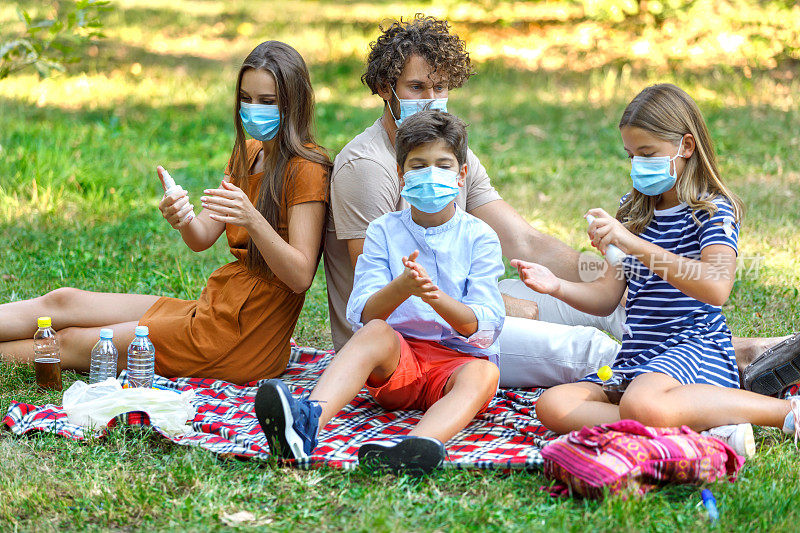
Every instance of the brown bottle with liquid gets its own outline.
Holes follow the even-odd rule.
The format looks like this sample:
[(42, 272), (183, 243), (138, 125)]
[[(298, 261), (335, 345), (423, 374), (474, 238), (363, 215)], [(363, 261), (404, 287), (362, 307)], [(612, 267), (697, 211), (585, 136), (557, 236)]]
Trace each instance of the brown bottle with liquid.
[(37, 321), (38, 328), (34, 336), (34, 362), (37, 386), (43, 390), (62, 391), (60, 348), (56, 333), (52, 326), (50, 317), (39, 317)]

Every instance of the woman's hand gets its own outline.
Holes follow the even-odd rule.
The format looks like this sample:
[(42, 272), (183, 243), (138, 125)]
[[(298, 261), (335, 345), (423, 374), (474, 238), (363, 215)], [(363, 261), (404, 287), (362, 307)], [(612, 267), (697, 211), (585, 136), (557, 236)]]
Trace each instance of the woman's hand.
[(561, 280), (552, 273), (548, 268), (538, 264), (515, 259), (510, 261), (511, 266), (517, 269), (521, 280), (531, 289), (540, 293), (547, 294), (553, 294), (557, 292), (561, 289)]
[(633, 255), (637, 246), (642, 240), (632, 233), (619, 221), (600, 208), (588, 210), (587, 214), (592, 216), (596, 219), (589, 225), (588, 232), (592, 245), (605, 255), (606, 249), (608, 245), (613, 244), (629, 255)]
[(210, 211), (209, 218), (224, 223), (228, 223), (244, 227), (249, 230), (259, 220), (264, 221), (264, 218), (241, 189), (227, 181), (222, 181), (220, 188), (204, 190), (205, 196), (201, 197), (201, 206)]
[[(195, 218), (190, 215), (193, 209), (193, 205), (189, 202), (188, 192), (181, 187), (178, 191), (174, 191), (167, 195), (165, 194), (158, 206), (162, 215), (174, 229), (179, 229), (189, 224)], [(163, 187), (164, 183), (164, 179), (162, 174), (163, 168), (159, 166), (157, 172)]]

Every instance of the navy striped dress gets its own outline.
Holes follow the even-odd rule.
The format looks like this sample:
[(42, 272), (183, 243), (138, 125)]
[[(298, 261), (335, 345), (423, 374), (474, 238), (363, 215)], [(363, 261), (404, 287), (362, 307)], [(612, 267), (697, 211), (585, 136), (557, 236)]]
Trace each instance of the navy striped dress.
[[(739, 378), (730, 332), (720, 308), (689, 297), (652, 272), (638, 260), (630, 256), (625, 259), (624, 268), (628, 288), (626, 329), (621, 348), (612, 368), (630, 378), (649, 372), (658, 372), (671, 376), (682, 384), (703, 383), (735, 388), (739, 388)], [(653, 219), (639, 236), (673, 253), (699, 260), (702, 248), (714, 244), (728, 245), (737, 252), (738, 228), (731, 204), (725, 198), (714, 198), (714, 202), (718, 209), (712, 216), (706, 211), (695, 212), (699, 225), (693, 219), (691, 210), (686, 203), (671, 208), (655, 211)], [(594, 374), (584, 379), (599, 383), (598, 377)]]

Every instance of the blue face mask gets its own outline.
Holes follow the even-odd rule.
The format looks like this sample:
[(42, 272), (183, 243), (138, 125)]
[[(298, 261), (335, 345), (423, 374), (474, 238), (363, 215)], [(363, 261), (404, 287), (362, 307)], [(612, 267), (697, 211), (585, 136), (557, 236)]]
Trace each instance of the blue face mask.
[(392, 87), (392, 92), (397, 99), (400, 105), (400, 118), (395, 117), (390, 104), (389, 109), (395, 121), (398, 128), (403, 121), (414, 114), (425, 109), (432, 109), (447, 112), (447, 98), (431, 99), (400, 99)]
[(242, 102), (239, 113), (243, 127), (250, 136), (260, 141), (267, 141), (273, 139), (277, 133), (280, 125), (280, 113), (277, 105), (253, 104)]
[(684, 157), (681, 153), (682, 149), (683, 139), (681, 139), (677, 154), (673, 157), (666, 156), (654, 157), (647, 157), (633, 156), (632, 161), (631, 176), (633, 183), (633, 188), (645, 195), (650, 196), (657, 196), (669, 190), (675, 185), (677, 178), (677, 169), (675, 165), (675, 174), (670, 172), (671, 164), (679, 157)]
[(458, 180), (459, 172), (431, 166), (425, 168), (406, 171), (403, 176), (405, 183), (401, 195), (412, 206), (425, 213), (436, 213), (443, 210), (454, 201), (459, 192)]

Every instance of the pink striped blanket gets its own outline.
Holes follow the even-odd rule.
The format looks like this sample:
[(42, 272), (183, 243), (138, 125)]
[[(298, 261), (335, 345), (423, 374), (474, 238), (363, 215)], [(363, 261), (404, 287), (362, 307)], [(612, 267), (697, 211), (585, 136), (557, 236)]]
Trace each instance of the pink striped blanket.
[(554, 494), (574, 494), (595, 498), (602, 497), (606, 488), (610, 494), (629, 489), (636, 493), (644, 493), (662, 484), (671, 483), (699, 484), (725, 478), (733, 480), (744, 462), (728, 445), (714, 438), (701, 436), (686, 426), (678, 428), (652, 428), (631, 419), (572, 432), (548, 444), (542, 451), (545, 476), (560, 482), (553, 490)]

